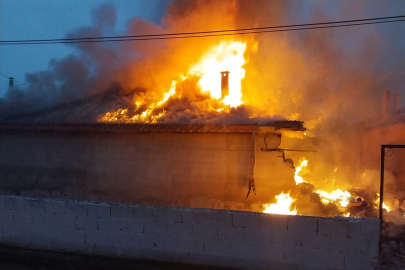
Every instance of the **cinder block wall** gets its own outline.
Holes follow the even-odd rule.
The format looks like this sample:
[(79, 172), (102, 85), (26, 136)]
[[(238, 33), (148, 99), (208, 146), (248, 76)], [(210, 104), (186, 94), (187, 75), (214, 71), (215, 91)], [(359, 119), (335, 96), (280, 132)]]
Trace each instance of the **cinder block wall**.
[(295, 216), (281, 216), (258, 213), (204, 209), (196, 209), (98, 203), (83, 201), (60, 200), (5, 196), (0, 196), (0, 243), (37, 249), (72, 252), (130, 258), (159, 260), (184, 263), (224, 266), (232, 266), (248, 269), (366, 269), (375, 269), (377, 263), (379, 231), (379, 219), (322, 218)]
[[(100, 132), (18, 131), (0, 131), (0, 194), (21, 196), (58, 198), (138, 204), (242, 210), (260, 210), (252, 208), (270, 201), (282, 191), (281, 185), (287, 190), (295, 187), (294, 177), (294, 169), (286, 165), (276, 152), (272, 153), (260, 152), (259, 143), (263, 144), (263, 138), (258, 139), (257, 165), (255, 172), (257, 195), (250, 196), (249, 201), (245, 201), (248, 190), (248, 180), (252, 141), (251, 133), (116, 133)], [(269, 143), (269, 147), (277, 147), (279, 141)]]

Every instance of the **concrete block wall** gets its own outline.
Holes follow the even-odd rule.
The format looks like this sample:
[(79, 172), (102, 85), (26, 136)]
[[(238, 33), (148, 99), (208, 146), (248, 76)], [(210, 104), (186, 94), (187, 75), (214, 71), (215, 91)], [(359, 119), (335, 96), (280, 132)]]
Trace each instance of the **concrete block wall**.
[[(281, 192), (281, 184), (284, 189), (295, 188), (294, 169), (284, 164), (278, 153), (263, 153), (257, 150), (256, 183), (258, 194), (245, 201), (248, 190), (248, 180), (252, 141), (252, 133), (146, 133), (68, 132), (46, 131), (38, 132), (3, 130), (0, 134), (0, 194), (33, 197), (42, 197), (114, 202), (119, 203), (178, 206), (183, 207), (197, 207), (240, 210), (251, 210), (261, 204), (267, 203)], [(279, 142), (269, 143), (268, 147), (277, 147)], [(257, 140), (262, 142), (263, 138)]]
[(0, 199), (0, 243), (28, 248), (102, 255), (117, 257), (160, 260), (183, 263), (224, 266), (231, 266), (248, 269), (374, 269), (377, 264), (379, 232), (379, 219), (327, 218), (270, 215), (260, 213), (205, 209), (178, 208), (99, 203), (84, 201), (58, 200), (8, 196), (3, 195)]

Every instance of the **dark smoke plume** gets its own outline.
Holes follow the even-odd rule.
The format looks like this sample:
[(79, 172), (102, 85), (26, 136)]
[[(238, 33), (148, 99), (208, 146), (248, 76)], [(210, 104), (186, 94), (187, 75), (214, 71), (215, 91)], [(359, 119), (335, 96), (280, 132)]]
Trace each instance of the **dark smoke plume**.
[[(145, 97), (153, 99), (168, 89), (173, 79), (187, 71), (191, 64), (196, 62), (207, 49), (223, 40), (245, 40), (251, 45), (257, 41), (258, 52), (247, 52), (246, 77), (243, 82), (243, 98), (248, 107), (231, 112), (245, 111), (254, 108), (266, 113), (260, 117), (280, 115), (290, 119), (312, 120), (322, 118), (319, 122), (326, 123), (335, 118), (356, 121), (379, 116), (381, 91), (388, 88), (394, 92), (403, 92), (405, 63), (400, 60), (405, 58), (404, 29), (399, 23), (381, 25), (353, 27), (250, 36), (142, 42), (104, 43), (91, 43), (71, 44), (77, 52), (63, 59), (54, 59), (50, 61), (48, 70), (26, 74), (26, 79), (29, 85), (26, 89), (11, 88), (0, 101), (0, 117), (8, 118), (66, 104), (104, 92), (119, 84), (121, 89), (118, 94), (112, 96), (109, 105), (102, 104), (106, 111), (125, 104), (130, 107), (131, 99), (137, 96), (137, 89), (145, 89), (142, 93)], [(239, 28), (364, 18), (393, 15), (405, 9), (404, 2), (395, 1), (388, 5), (371, 1), (325, 3), (321, 2), (316, 4), (299, 2), (256, 0), (252, 1), (240, 0), (215, 1), (211, 0), (174, 0), (167, 6), (166, 15), (159, 24), (136, 17), (128, 21), (125, 34), (168, 33)], [(77, 37), (116, 35), (115, 24), (117, 15), (113, 4), (103, 4), (91, 11), (92, 25), (74, 30), (65, 35), (70, 38)], [(204, 116), (198, 108), (199, 99), (189, 100), (190, 104), (168, 101), (167, 114), (163, 121), (174, 122), (213, 121), (215, 117)], [(94, 122), (98, 117), (94, 115), (85, 121)], [(199, 92), (195, 84), (188, 92)], [(221, 115), (221, 119), (231, 121), (232, 117)], [(241, 121), (240, 114), (236, 113), (236, 119)], [(189, 107), (194, 102), (194, 111)]]

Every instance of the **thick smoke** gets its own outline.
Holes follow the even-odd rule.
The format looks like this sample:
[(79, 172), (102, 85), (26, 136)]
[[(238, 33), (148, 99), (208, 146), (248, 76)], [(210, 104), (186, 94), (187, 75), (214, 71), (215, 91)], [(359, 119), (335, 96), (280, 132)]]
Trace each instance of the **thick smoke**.
[[(169, 89), (172, 81), (187, 72), (191, 65), (197, 62), (207, 49), (224, 40), (240, 40), (248, 42), (246, 76), (243, 82), (243, 100), (250, 108), (241, 109), (248, 112), (254, 108), (258, 111), (252, 114), (258, 117), (282, 115), (290, 119), (313, 120), (321, 117), (323, 122), (340, 117), (356, 121), (377, 116), (379, 112), (379, 100), (382, 90), (388, 87), (394, 91), (400, 91), (403, 86), (404, 54), (404, 47), (400, 39), (404, 31), (400, 24), (364, 26), (248, 36), (221, 37), (198, 39), (112, 43), (89, 43), (71, 44), (78, 52), (61, 60), (52, 59), (49, 64), (50, 70), (27, 74), (28, 89), (11, 88), (1, 100), (1, 116), (6, 117), (27, 113), (84, 98), (108, 90), (114, 82), (122, 86), (120, 101), (110, 107), (118, 106), (123, 100), (145, 98), (151, 101), (160, 99), (162, 94)], [(341, 19), (355, 19), (394, 14), (397, 10), (404, 9), (403, 2), (394, 2), (388, 8), (380, 3), (365, 1), (356, 2), (355, 8), (351, 3), (318, 4), (259, 0), (198, 1), (176, 0), (169, 4), (161, 26), (137, 17), (127, 22), (126, 35), (183, 32), (240, 28), (308, 22), (317, 22)], [(117, 16), (114, 6), (110, 4), (102, 4), (91, 12), (92, 26), (77, 29), (67, 34), (67, 38), (110, 35), (118, 34), (114, 28)], [(204, 121), (212, 118), (202, 116), (198, 109), (201, 98), (193, 100), (189, 98), (184, 105), (177, 101), (165, 106), (169, 116), (163, 117), (162, 121), (174, 121), (190, 122), (197, 118)], [(184, 92), (199, 93), (198, 86), (190, 83)], [(190, 112), (188, 102), (195, 103), (196, 110)], [(258, 52), (252, 49), (257, 40)], [(135, 89), (145, 89), (141, 93)]]
[[(91, 96), (107, 90), (110, 85), (115, 81), (116, 72), (120, 69), (121, 65), (120, 58), (124, 56), (119, 52), (118, 48), (115, 44), (105, 43), (82, 43), (70, 45), (77, 49), (77, 53), (62, 59), (52, 59), (49, 63), (49, 70), (25, 74), (28, 85), (27, 89), (20, 89), (16, 86), (8, 90), (3, 98), (0, 99), (0, 119), (27, 114), (44, 109), (52, 108)], [(87, 37), (90, 36), (95, 37), (104, 35), (104, 33), (111, 32), (116, 20), (116, 12), (114, 6), (108, 4), (104, 4), (91, 11), (93, 26), (80, 28), (66, 34), (67, 38)]]

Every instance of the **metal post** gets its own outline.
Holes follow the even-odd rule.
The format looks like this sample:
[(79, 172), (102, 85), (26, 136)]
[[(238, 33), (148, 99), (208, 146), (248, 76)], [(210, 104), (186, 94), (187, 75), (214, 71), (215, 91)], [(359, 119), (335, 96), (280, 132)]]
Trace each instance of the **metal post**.
[(385, 158), (385, 145), (381, 145), (381, 161), (380, 188), (380, 194), (379, 209), (380, 229), (380, 234), (379, 245), (380, 253), (381, 255), (382, 239), (382, 234), (383, 214), (383, 204), (384, 184), (384, 178)]
[[(380, 254), (381, 254), (382, 244), (382, 240), (383, 232), (382, 234), (383, 218), (383, 207), (384, 187), (384, 177), (385, 161), (385, 157), (390, 157), (394, 153), (394, 149), (405, 149), (405, 145), (391, 145), (385, 144), (387, 145), (381, 145), (381, 165), (380, 186), (380, 198), (379, 209), (380, 229), (380, 239), (379, 244)], [(391, 149), (392, 151), (386, 153), (386, 149)]]

